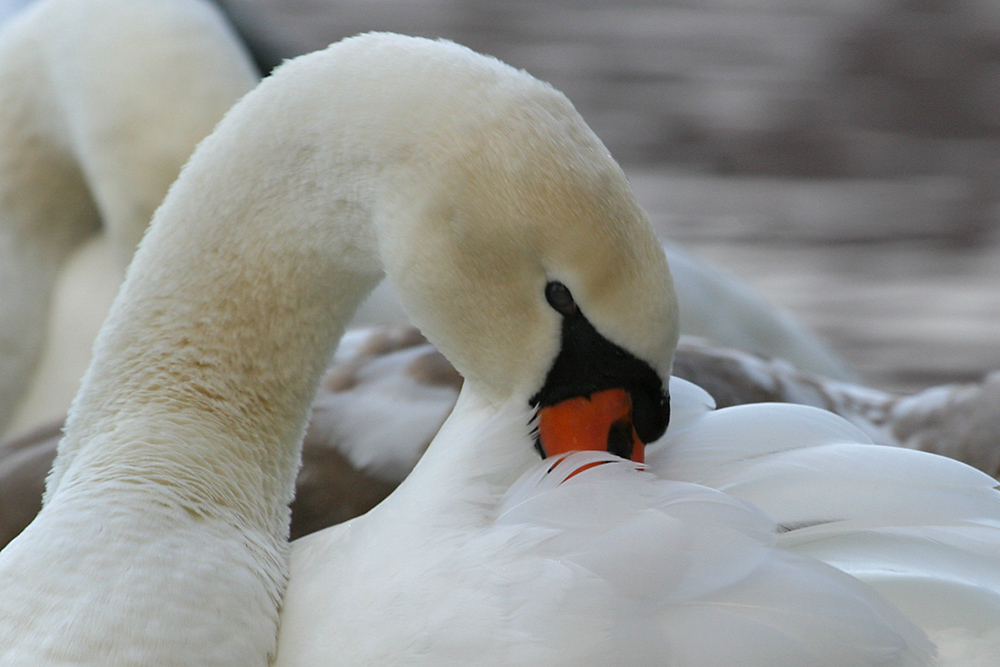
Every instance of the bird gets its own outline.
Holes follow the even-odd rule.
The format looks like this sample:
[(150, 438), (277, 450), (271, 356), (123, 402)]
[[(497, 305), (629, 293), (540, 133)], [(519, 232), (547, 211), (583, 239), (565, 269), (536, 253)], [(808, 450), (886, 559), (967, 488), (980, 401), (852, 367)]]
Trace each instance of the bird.
[[(198, 141), (207, 134), (231, 105), (260, 79), (250, 56), (214, 3), (203, 0), (94, 0), (85, 4), (66, 0), (38, 0), (0, 33), (0, 76), (4, 82), (0, 95), (9, 111), (0, 115), (0, 188), (6, 188), (0, 200), (0, 351), (0, 434), (17, 437), (65, 415), (88, 363), (93, 340), (110, 306), (132, 253), (154, 210)], [(842, 379), (855, 378), (848, 364), (824, 342), (747, 286), (667, 242), (682, 310), (682, 329), (733, 347), (788, 358), (799, 366)], [(387, 282), (379, 286), (355, 316), (355, 324), (409, 322)]]
[(90, 347), (135, 248), (155, 208), (198, 141), (208, 134), (226, 110), (259, 80), (254, 64), (217, 6), (206, 0), (38, 0), (5, 22), (0, 33), (0, 433), (17, 434), (66, 412), (89, 360)]
[[(472, 664), (931, 664), (930, 631), (943, 653), (982, 649), (990, 628), (947, 626), (961, 616), (958, 604), (934, 618), (894, 606), (894, 591), (844, 556), (866, 556), (850, 539), (863, 527), (874, 533), (931, 530), (942, 558), (920, 573), (937, 600), (977, 602), (977, 616), (995, 609), (997, 522), (983, 516), (1000, 506), (993, 479), (955, 461), (909, 450), (852, 444), (864, 435), (829, 412), (803, 406), (746, 406), (702, 413), (706, 399), (690, 386), (668, 380), (678, 333), (676, 301), (664, 252), (617, 164), (563, 95), (527, 74), (452, 43), (370, 32), (287, 62), (232, 108), (196, 150), (154, 216), (98, 337), (91, 362), (69, 416), (38, 517), (0, 553), (0, 657), (25, 664)], [(385, 273), (417, 326), (465, 379), (457, 404), (414, 469), (387, 499), (361, 517), (287, 544), (288, 512), (305, 424), (318, 383), (352, 312)], [(782, 502), (771, 481), (792, 482), (789, 492), (808, 495), (791, 472), (800, 454), (810, 463), (850, 460), (825, 478), (824, 501), (837, 494), (837, 474), (869, 456), (891, 463), (871, 483), (934, 496), (909, 514), (891, 505), (867, 519), (851, 514), (868, 501), (847, 491), (831, 509)], [(748, 454), (774, 465), (746, 474)]]

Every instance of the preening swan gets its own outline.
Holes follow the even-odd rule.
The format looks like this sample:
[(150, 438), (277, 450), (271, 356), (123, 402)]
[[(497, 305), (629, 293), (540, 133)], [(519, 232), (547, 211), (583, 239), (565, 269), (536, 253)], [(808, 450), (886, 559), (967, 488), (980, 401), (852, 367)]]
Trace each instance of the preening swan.
[[(82, 293), (73, 282), (79, 278), (117, 285), (152, 214), (197, 142), (208, 134), (232, 103), (255, 85), (257, 78), (252, 62), (216, 6), (206, 0), (40, 0), (4, 25), (0, 38), (0, 432), (25, 429), (64, 413), (86, 366), (96, 328), (107, 312), (102, 294)], [(59, 273), (84, 240), (97, 234), (99, 248), (87, 247), (88, 258), (67, 273)], [(59, 292), (56, 313), (50, 313), (50, 295)]]
[[(316, 384), (348, 316), (388, 268), (413, 318), (491, 402), (556, 403), (565, 385), (544, 382), (560, 348), (561, 316), (544, 301), (547, 283), (562, 284), (593, 305), (582, 338), (618, 360), (625, 377), (607, 376), (604, 383), (628, 383), (636, 404), (634, 424), (647, 441), (661, 435), (666, 425), (664, 387), (676, 330), (675, 306), (662, 249), (629, 194), (623, 174), (564, 98), (526, 76), (453, 45), (371, 36), (295, 62), (235, 107), (191, 159), (157, 213), (95, 346), (95, 355), (73, 407), (39, 516), (0, 556), (5, 624), (0, 642), (10, 659), (90, 661), (113, 637), (109, 663), (131, 659), (263, 665), (274, 646), (278, 602), (283, 586), (289, 501), (305, 419)], [(372, 66), (381, 51), (391, 61), (392, 85), (371, 86)], [(538, 455), (530, 447), (501, 471), (510, 480)], [(86, 580), (89, 604), (66, 605)], [(624, 302), (643, 319), (639, 327), (621, 311)], [(119, 539), (93, 530), (95, 521)]]
[[(676, 306), (664, 253), (615, 162), (562, 95), (526, 74), (448, 43), (370, 33), (287, 63), (234, 107), (194, 154), (154, 217), (95, 345), (95, 355), (72, 410), (38, 518), (0, 554), (0, 657), (14, 663), (265, 665), (276, 650), (276, 665), (422, 664), (927, 665), (933, 649), (921, 630), (863, 582), (813, 558), (780, 547), (809, 544), (826, 560), (854, 551), (835, 546), (859, 524), (794, 505), (783, 517), (780, 542), (772, 518), (739, 499), (776, 478), (739, 475), (741, 424), (707, 418), (697, 391), (673, 382), (676, 442), (654, 454), (662, 469), (727, 486), (731, 495), (698, 483), (657, 479), (636, 464), (668, 427), (667, 380), (677, 336)], [(303, 429), (315, 387), (349, 316), (385, 270), (415, 323), (467, 379), (455, 409), (413, 472), (385, 502), (363, 517), (294, 543), (288, 570), (287, 515)], [(929, 484), (940, 464), (950, 466), (937, 496), (974, 500), (931, 515), (948, 525), (935, 535), (951, 573), (973, 552), (978, 570), (962, 579), (964, 596), (987, 611), (997, 595), (986, 583), (995, 572), (996, 525), (982, 515), (999, 504), (990, 479), (960, 464), (933, 458), (918, 479)], [(838, 444), (844, 422), (812, 410), (765, 447), (770, 430), (757, 426), (746, 447), (780, 467), (782, 451)], [(934, 633), (957, 618), (948, 612), (939, 618), (913, 617)], [(951, 526), (971, 516), (979, 542)], [(758, 494), (768, 513), (789, 510), (768, 494)], [(885, 510), (872, 522), (897, 527), (900, 513)], [(946, 579), (936, 595), (956, 600)], [(907, 515), (908, 528), (921, 529), (921, 516)], [(278, 609), (288, 579), (277, 643)], [(585, 445), (603, 451), (567, 453)]]
[[(65, 414), (88, 362), (92, 343), (144, 227), (186, 158), (234, 101), (257, 82), (248, 56), (214, 6), (202, 0), (40, 0), (0, 36), (0, 280), (0, 433), (18, 435)], [(681, 329), (733, 346), (784, 356), (805, 367), (836, 376), (849, 376), (846, 365), (813, 335), (748, 288), (672, 248), (682, 311)], [(359, 314), (362, 322), (408, 322), (385, 284)]]

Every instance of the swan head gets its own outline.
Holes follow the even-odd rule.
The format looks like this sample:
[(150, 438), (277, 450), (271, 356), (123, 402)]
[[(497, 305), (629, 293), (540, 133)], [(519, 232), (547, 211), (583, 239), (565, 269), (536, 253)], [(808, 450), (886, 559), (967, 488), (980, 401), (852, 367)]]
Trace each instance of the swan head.
[(677, 302), (663, 249), (618, 165), (563, 94), (523, 72), (469, 52), (467, 67), (453, 67), (447, 80), (461, 79), (460, 94), (443, 93), (437, 107), (442, 121), (428, 133), (433, 139), (410, 144), (399, 161), (409, 166), (393, 170), (376, 222), (388, 232), (378, 235), (384, 265), (411, 318), (466, 378), (466, 385), (495, 404), (514, 400), (539, 411), (537, 448), (546, 455), (569, 449), (606, 449), (641, 461), (642, 445), (659, 437), (666, 428), (669, 410), (666, 388), (678, 334)]

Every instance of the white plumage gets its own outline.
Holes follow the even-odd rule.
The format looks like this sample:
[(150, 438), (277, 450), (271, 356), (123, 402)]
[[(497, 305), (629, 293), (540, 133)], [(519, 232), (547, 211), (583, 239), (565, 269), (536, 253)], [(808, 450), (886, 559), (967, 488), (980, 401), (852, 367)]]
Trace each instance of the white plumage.
[[(409, 544), (414, 529), (386, 531), (384, 545), (356, 524), (333, 528), (295, 543), (293, 577), (285, 614), (299, 630), (289, 631), (278, 656), (293, 665), (319, 659), (320, 652), (298, 654), (318, 645), (333, 655), (388, 661), (407, 653), (363, 654), (357, 638), (371, 636), (375, 652), (384, 640), (379, 631), (363, 632), (383, 608), (393, 609), (412, 586), (441, 594), (424, 604), (434, 609), (463, 604), (449, 579), (471, 554), (493, 565), (490, 549), (504, 530), (535, 536), (524, 559), (539, 558), (522, 582), (524, 591), (553, 586), (563, 597), (521, 620), (537, 625), (562, 604), (575, 610), (588, 609), (606, 624), (598, 628), (560, 627), (592, 662), (565, 654), (586, 664), (789, 665), (928, 664), (930, 648), (886, 603), (800, 555), (825, 562), (873, 587), (932, 636), (944, 665), (990, 665), (1000, 654), (1000, 586), (995, 575), (1000, 554), (1000, 503), (994, 479), (963, 464), (927, 453), (874, 445), (862, 432), (835, 415), (808, 406), (759, 404), (712, 410), (713, 401), (703, 390), (676, 378), (670, 383), (674, 413), (667, 435), (647, 450), (648, 473), (634, 473), (641, 466), (604, 454), (587, 452), (538, 463), (504, 494), (495, 490), (497, 509), (467, 523), (487, 528), (449, 540)], [(346, 542), (357, 553), (410, 554), (401, 584), (391, 566), (379, 560), (360, 582), (339, 583), (335, 573), (346, 567), (338, 553)], [(525, 414), (506, 414), (487, 424), (479, 438), (524, 439)], [(420, 519), (405, 509), (414, 498), (407, 493), (374, 513), (372, 521), (410, 526)], [(438, 529), (463, 499), (448, 496), (419, 507)], [(492, 646), (490, 664), (517, 664), (517, 657)], [(338, 605), (345, 586), (368, 604)], [(530, 566), (517, 560), (496, 567), (517, 572)], [(618, 647), (620, 654), (599, 654), (602, 641)], [(344, 634), (318, 632), (317, 627), (339, 628), (346, 623)], [(888, 658), (907, 642), (912, 654)], [(609, 600), (590, 589), (612, 586)], [(339, 616), (368, 609), (373, 616)], [(504, 557), (525, 555), (511, 546)]]

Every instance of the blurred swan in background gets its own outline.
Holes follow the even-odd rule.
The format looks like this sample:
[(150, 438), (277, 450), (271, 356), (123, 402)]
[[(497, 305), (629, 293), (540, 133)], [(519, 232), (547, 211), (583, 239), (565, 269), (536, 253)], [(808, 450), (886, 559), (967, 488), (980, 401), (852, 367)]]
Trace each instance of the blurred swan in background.
[(192, 150), (237, 99), (259, 80), (249, 57), (215, 4), (204, 0), (39, 0), (3, 24), (0, 36), (0, 432), (18, 432), (65, 413), (89, 359), (91, 343), (151, 215)]

